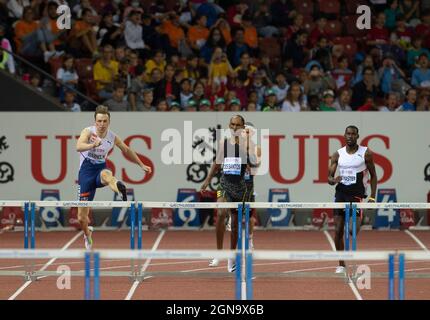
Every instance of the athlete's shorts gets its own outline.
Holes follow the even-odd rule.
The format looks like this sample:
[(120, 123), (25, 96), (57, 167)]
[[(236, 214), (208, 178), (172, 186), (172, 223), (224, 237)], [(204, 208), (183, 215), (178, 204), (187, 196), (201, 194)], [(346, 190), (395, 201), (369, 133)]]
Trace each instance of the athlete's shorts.
[(98, 163), (93, 163), (87, 159), (83, 161), (83, 162), (79, 171), (78, 184), (79, 182), (78, 193), (79, 201), (92, 201), (94, 198), (97, 187), (99, 188), (106, 186), (102, 184), (100, 174), (102, 170), (106, 169), (106, 163), (96, 164)]
[(217, 190), (217, 198), (225, 198), (227, 202), (243, 202), (247, 200), (247, 191), (245, 182), (243, 180), (234, 183), (230, 181), (223, 176), (221, 176), (220, 183)]
[[(335, 196), (335, 202), (362, 202), (365, 197), (364, 195), (351, 195), (341, 191), (336, 191)], [(343, 209), (334, 209), (334, 216), (345, 216), (345, 210)], [(360, 211), (360, 215), (362, 215), (362, 211)]]

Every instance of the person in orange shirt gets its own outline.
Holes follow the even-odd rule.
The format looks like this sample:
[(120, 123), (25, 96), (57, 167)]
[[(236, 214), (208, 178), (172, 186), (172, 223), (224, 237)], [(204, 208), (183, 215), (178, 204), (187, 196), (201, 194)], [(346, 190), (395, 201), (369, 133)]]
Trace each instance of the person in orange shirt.
[(206, 28), (207, 21), (207, 17), (203, 15), (201, 15), (196, 19), (197, 23), (197, 24), (189, 28), (188, 33), (188, 40), (191, 47), (195, 50), (199, 50), (205, 43), (209, 35), (209, 31), (207, 27)]
[(164, 20), (162, 24), (162, 33), (166, 34), (169, 38), (170, 42), (170, 44), (173, 48), (178, 49), (179, 47), (179, 42), (183, 39), (185, 39), (185, 35), (184, 31), (180, 26), (179, 20), (179, 16), (175, 12), (171, 12)]
[(34, 14), (32, 9), (30, 6), (26, 6), (23, 11), (22, 18), (16, 23), (15, 28), (15, 37), (14, 39), (18, 53), (28, 56), (36, 56), (40, 48), (39, 47), (37, 41), (36, 32), (39, 26), (38, 22), (34, 20)]
[(86, 54), (84, 53), (89, 53), (93, 56), (98, 54), (98, 49), (97, 44), (96, 33), (93, 29), (93, 17), (91, 9), (84, 9), (82, 12), (82, 20), (77, 21), (73, 27), (71, 32), (69, 41), (70, 47), (76, 51), (75, 54), (81, 56)]
[(258, 40), (257, 29), (253, 26), (252, 21), (252, 16), (248, 14), (244, 14), (242, 17), (242, 26), (244, 30), (244, 39), (245, 43), (249, 46), (254, 56), (257, 56), (258, 44)]

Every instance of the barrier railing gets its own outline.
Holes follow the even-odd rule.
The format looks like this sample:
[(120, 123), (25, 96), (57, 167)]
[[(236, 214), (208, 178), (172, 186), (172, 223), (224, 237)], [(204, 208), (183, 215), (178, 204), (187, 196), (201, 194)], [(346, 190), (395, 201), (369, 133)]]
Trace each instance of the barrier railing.
[[(5, 206), (24, 207), (24, 249), (29, 248), (33, 250), (0, 250), (0, 258), (11, 258), (10, 254), (17, 258), (32, 259), (49, 258), (51, 254), (61, 258), (85, 258), (85, 273), (75, 273), (75, 275), (85, 275), (87, 284), (90, 274), (87, 268), (94, 259), (94, 268), (98, 271), (93, 276), (98, 278), (94, 283), (99, 283), (98, 276), (103, 275), (131, 276), (140, 282), (147, 273), (142, 273), (140, 267), (138, 273), (134, 272), (134, 260), (140, 261), (146, 258), (169, 259), (210, 259), (214, 258), (225, 259), (236, 258), (236, 299), (252, 299), (253, 294), (252, 271), (253, 259), (270, 260), (301, 260), (301, 256), (311, 260), (312, 254), (316, 260), (332, 261), (343, 260), (387, 260), (389, 264), (389, 298), (394, 300), (394, 258), (399, 257), (399, 298), (404, 299), (404, 260), (419, 256), (421, 260), (430, 260), (430, 254), (425, 252), (409, 252), (399, 253), (394, 251), (386, 252), (356, 252), (356, 218), (358, 209), (430, 209), (430, 203), (276, 203), (268, 203), (264, 202), (250, 203), (224, 202), (217, 203), (199, 202), (162, 202), (140, 201), (125, 202), (113, 201), (95, 201), (91, 202), (73, 201), (0, 201), (0, 207)], [(318, 209), (316, 208), (345, 209), (345, 252), (326, 252), (322, 251), (300, 252), (285, 252), (279, 251), (253, 252), (249, 250), (249, 213), (251, 208)], [(117, 250), (87, 252), (83, 251), (75, 251), (35, 250), (36, 245), (35, 236), (35, 215), (37, 207), (86, 207), (97, 208), (130, 207), (130, 250), (116, 251)], [(179, 208), (238, 209), (238, 221), (245, 221), (245, 227), (238, 223), (238, 243), (236, 252), (219, 250), (194, 251), (190, 250), (160, 251), (144, 251), (142, 245), (142, 226), (143, 208)], [(132, 259), (132, 273), (119, 272), (103, 273), (98, 270), (99, 260), (107, 257), (121, 259)], [(27, 270), (18, 274), (0, 271), (0, 275), (23, 275), (28, 279), (32, 280), (41, 275), (53, 275), (49, 271), (37, 272)], [(352, 218), (352, 252), (350, 252), (349, 221), (350, 214)], [(98, 298), (99, 294), (98, 288), (94, 288), (94, 298)], [(136, 251), (136, 226), (137, 225), (137, 249)], [(85, 297), (89, 297), (87, 290)]]

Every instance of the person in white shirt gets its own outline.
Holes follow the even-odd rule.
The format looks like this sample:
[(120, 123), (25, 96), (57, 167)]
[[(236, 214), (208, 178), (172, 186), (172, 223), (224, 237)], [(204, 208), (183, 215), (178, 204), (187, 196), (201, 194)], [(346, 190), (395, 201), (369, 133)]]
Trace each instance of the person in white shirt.
[(300, 83), (296, 82), (293, 82), (289, 88), (285, 99), (282, 105), (282, 111), (295, 112), (306, 111), (307, 109), (306, 105), (304, 101), (304, 96)]
[(382, 106), (378, 107), (378, 110), (381, 112), (391, 112), (396, 111), (396, 110), (399, 106), (399, 94), (394, 92), (389, 92), (391, 93), (386, 94), (385, 100), (386, 102), (386, 106)]

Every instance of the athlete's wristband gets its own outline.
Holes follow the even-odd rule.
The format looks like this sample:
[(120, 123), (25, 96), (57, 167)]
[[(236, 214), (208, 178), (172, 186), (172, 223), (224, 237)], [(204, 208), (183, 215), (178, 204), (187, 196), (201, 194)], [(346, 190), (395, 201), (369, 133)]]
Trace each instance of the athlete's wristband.
[(376, 202), (375, 198), (371, 197), (370, 196), (368, 200), (372, 200), (372, 201)]

